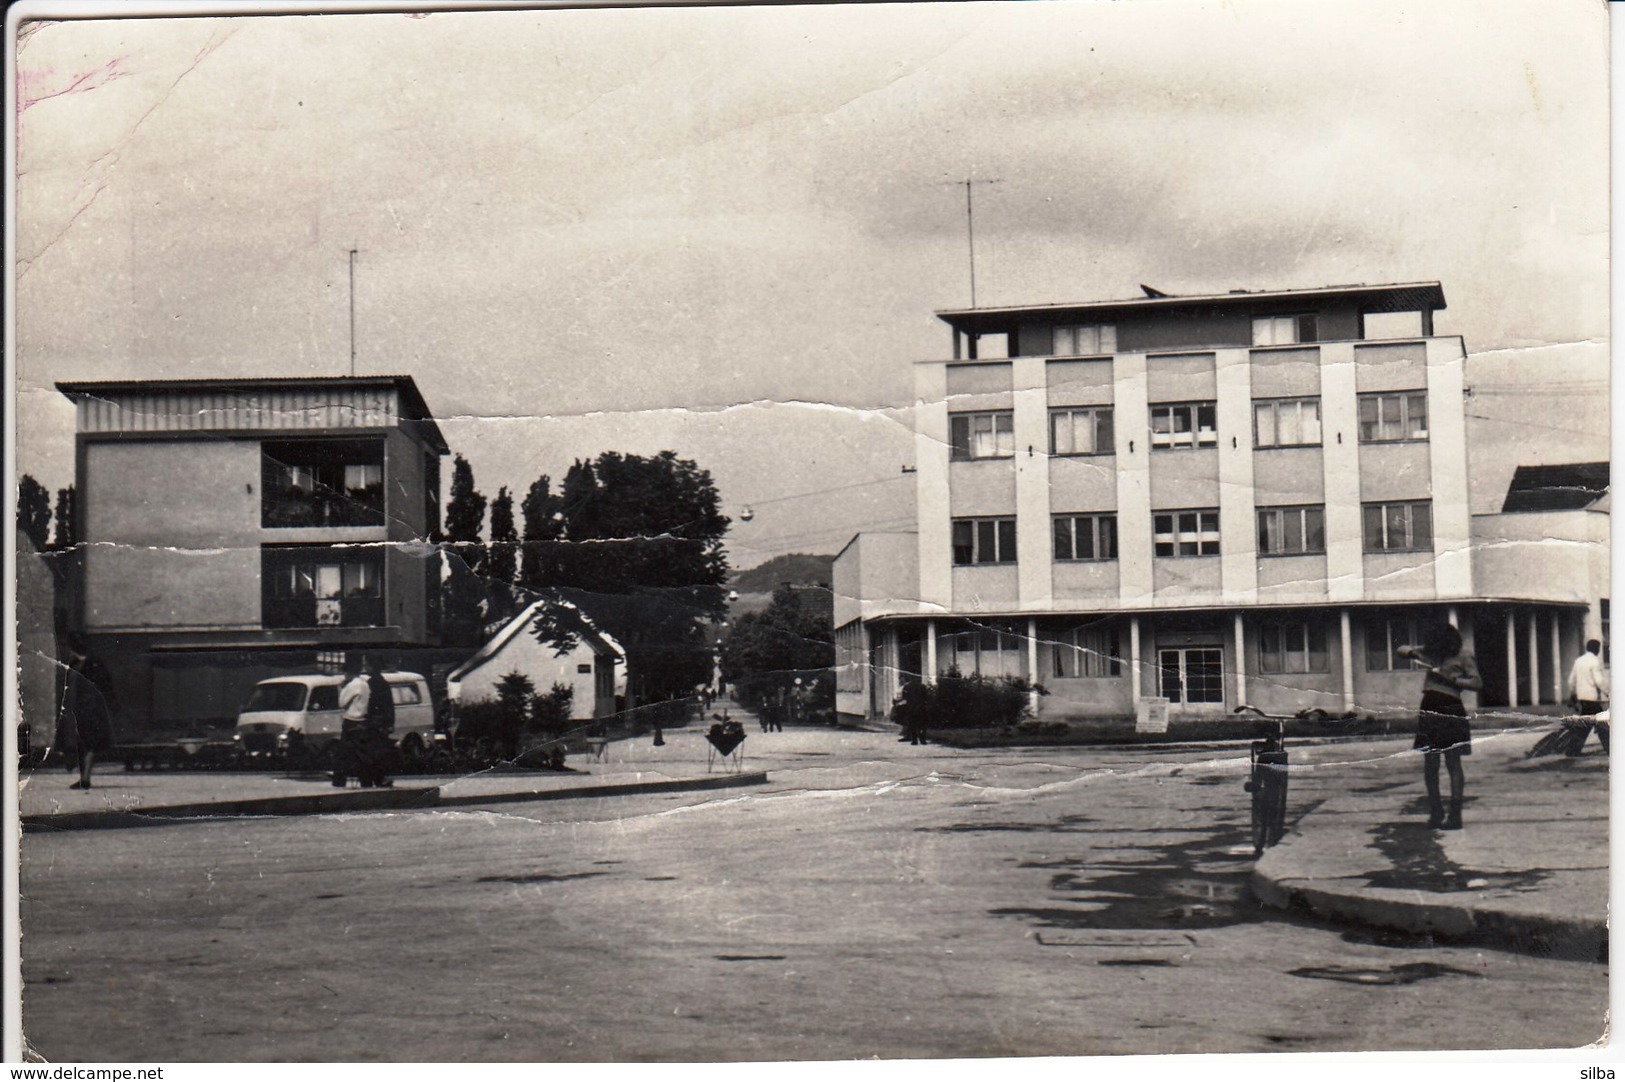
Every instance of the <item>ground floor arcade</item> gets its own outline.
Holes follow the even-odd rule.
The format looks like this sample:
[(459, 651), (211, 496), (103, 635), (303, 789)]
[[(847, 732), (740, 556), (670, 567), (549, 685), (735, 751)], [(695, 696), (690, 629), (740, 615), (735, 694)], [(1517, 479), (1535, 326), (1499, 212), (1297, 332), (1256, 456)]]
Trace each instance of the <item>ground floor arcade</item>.
[(1039, 717), (1133, 718), (1137, 700), (1165, 696), (1175, 718), (1221, 717), (1244, 704), (1272, 713), (1317, 708), (1330, 712), (1396, 713), (1413, 709), (1419, 693), (1419, 675), (1397, 647), (1418, 641), (1431, 623), (1453, 622), (1477, 658), (1486, 683), (1475, 704), (1479, 709), (1554, 706), (1564, 700), (1567, 669), (1584, 645), (1586, 609), (1577, 605), (1475, 601), (1452, 604), (1365, 605), (992, 616), (934, 616), (854, 621), (837, 630), (837, 701), (843, 715), (884, 718), (904, 683), (946, 673), (1023, 677), (1045, 689), (1033, 699)]

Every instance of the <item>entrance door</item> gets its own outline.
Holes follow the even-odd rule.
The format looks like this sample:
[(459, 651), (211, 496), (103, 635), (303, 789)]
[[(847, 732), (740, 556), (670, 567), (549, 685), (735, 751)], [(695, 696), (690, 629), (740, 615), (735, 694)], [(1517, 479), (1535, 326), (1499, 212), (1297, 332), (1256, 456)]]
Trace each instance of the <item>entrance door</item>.
[(1192, 646), (1159, 650), (1159, 665), (1161, 673), (1161, 695), (1169, 699), (1171, 706), (1203, 706), (1224, 708), (1224, 652), (1221, 646)]

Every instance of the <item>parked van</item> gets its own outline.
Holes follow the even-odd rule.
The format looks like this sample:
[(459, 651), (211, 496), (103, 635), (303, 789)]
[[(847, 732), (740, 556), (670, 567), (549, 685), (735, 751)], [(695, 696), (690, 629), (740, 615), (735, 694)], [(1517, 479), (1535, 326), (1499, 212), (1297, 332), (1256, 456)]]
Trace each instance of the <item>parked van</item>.
[[(292, 744), (317, 753), (340, 736), (343, 727), (338, 694), (347, 677), (340, 675), (309, 674), (277, 677), (258, 682), (238, 717), (234, 739), (240, 749), (255, 756), (288, 751)], [(427, 680), (416, 672), (385, 672), (395, 706), (394, 738), (406, 756), (420, 755), (432, 746), (435, 735), (434, 709)]]

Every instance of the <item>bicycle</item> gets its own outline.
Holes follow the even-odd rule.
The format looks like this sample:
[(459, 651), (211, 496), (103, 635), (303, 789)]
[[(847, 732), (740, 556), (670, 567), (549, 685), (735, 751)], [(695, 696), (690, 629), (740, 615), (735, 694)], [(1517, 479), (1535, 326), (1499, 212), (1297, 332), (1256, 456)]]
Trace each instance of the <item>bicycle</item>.
[(1267, 848), (1278, 843), (1284, 835), (1287, 804), (1288, 774), (1288, 754), (1285, 747), (1285, 721), (1280, 718), (1271, 718), (1275, 731), (1263, 739), (1252, 742), (1250, 757), (1250, 776), (1243, 789), (1252, 795), (1251, 814), (1251, 833), (1255, 859)]

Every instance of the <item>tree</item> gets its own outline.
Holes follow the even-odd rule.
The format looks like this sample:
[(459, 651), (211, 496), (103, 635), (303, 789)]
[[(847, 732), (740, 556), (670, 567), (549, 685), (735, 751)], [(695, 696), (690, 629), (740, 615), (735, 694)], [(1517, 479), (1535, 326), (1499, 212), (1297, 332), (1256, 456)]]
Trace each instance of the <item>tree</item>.
[(472, 468), (462, 456), (455, 457), (446, 516), (444, 549), (449, 569), (442, 587), (442, 631), (447, 644), (463, 646), (475, 645), (482, 640), (488, 604), (485, 588), (479, 577), (484, 560), (484, 548), (480, 535), (487, 499), (475, 489)]
[(79, 542), (76, 505), (76, 490), (72, 484), (67, 487), (58, 490), (55, 517), (55, 534), (52, 547), (60, 551), (71, 550)]
[(32, 542), (37, 550), (43, 551), (47, 548), (50, 537), (51, 508), (49, 491), (30, 475), (24, 474), (18, 484), (17, 525)]
[(557, 577), (554, 562), (563, 532), (562, 500), (552, 492), (550, 476), (544, 475), (532, 483), (522, 504), (524, 521), (518, 582), (524, 590), (538, 593), (554, 585)]
[[(568, 604), (544, 606), (533, 630), (539, 639), (563, 653), (573, 648), (588, 623), (615, 637), (627, 654), (629, 705), (681, 696), (710, 677), (711, 647), (706, 628), (724, 616), (728, 564), (722, 541), (730, 520), (721, 513), (719, 496), (708, 472), (668, 450), (652, 457), (607, 452), (590, 462), (576, 461), (566, 476), (562, 493), (554, 497), (544, 477), (526, 499), (526, 556), (534, 581)], [(557, 508), (533, 526), (532, 502), (539, 513)]]
[(490, 604), (488, 619), (506, 620), (515, 610), (514, 587), (517, 571), (518, 536), (515, 530), (513, 496), (506, 487), (502, 487), (490, 506), (490, 542), (486, 555), (485, 573)]
[[(466, 546), (470, 553), (481, 546), (481, 535), (487, 503), (486, 497), (474, 487), (474, 479), (471, 466), (460, 454), (454, 458), (453, 474), (446, 511), (446, 540), (453, 545)], [(478, 571), (477, 559), (464, 556), (471, 570)]]
[(814, 696), (813, 709), (833, 706), (833, 682), (829, 679), (834, 663), (832, 595), (826, 584), (796, 587), (786, 583), (774, 592), (770, 606), (764, 611), (746, 614), (735, 621), (722, 645), (723, 672), (749, 703), (759, 706), (776, 701), (779, 693), (788, 691), (799, 677)]

